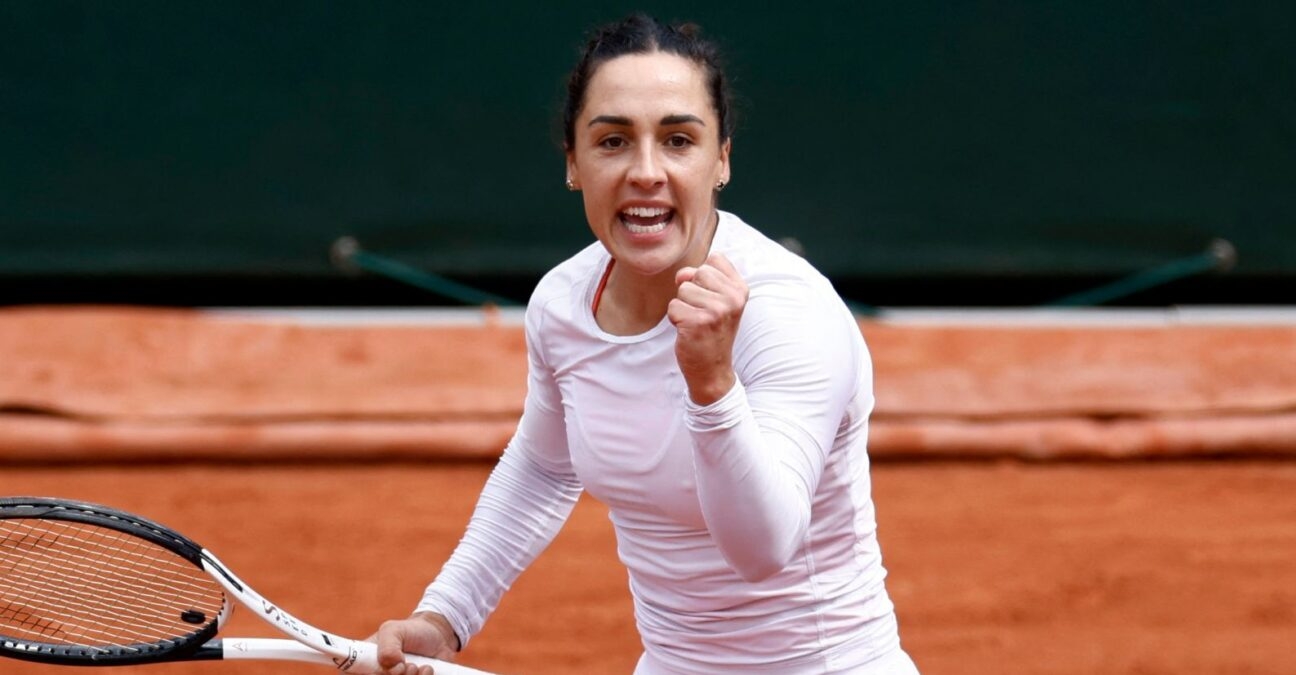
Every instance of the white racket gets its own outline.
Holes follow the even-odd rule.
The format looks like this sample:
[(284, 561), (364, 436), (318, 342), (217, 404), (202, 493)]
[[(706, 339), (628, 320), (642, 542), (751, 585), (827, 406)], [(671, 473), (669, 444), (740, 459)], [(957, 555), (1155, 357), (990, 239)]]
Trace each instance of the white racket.
[[(337, 636), (301, 621), (260, 595), (226, 568), (215, 556), (181, 534), (144, 518), (98, 505), (51, 498), (0, 498), (0, 656), (79, 667), (229, 659), (283, 660), (316, 663), (359, 674), (379, 673), (376, 644)], [(293, 639), (216, 638), (234, 608), (231, 597)], [(432, 666), (437, 675), (487, 675), (483, 671), (407, 653), (406, 662)]]

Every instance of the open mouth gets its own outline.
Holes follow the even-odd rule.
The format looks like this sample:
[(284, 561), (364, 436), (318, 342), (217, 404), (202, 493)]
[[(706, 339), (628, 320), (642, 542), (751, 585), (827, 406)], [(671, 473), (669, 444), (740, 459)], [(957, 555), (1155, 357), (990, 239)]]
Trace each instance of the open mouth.
[(662, 207), (630, 207), (620, 212), (619, 217), (621, 221), (632, 234), (643, 235), (658, 233), (664, 230), (675, 214), (673, 209)]

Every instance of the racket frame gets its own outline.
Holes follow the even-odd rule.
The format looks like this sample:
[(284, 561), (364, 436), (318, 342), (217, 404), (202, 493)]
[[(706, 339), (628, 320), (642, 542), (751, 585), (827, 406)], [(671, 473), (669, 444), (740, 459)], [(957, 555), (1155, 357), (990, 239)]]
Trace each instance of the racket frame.
[[(350, 639), (320, 629), (298, 618), (267, 599), (238, 577), (213, 554), (192, 540), (165, 526), (142, 517), (98, 504), (46, 497), (0, 497), (0, 519), (48, 519), (74, 522), (106, 528), (143, 539), (174, 553), (207, 573), (228, 595), (217, 617), (186, 638), (183, 645), (157, 654), (163, 647), (147, 645), (84, 648), (85, 653), (75, 654), (69, 646), (23, 641), (21, 645), (0, 637), (0, 655), (32, 661), (82, 666), (139, 664), (197, 660), (250, 659), (291, 660), (331, 665), (339, 670), (360, 673), (379, 672), (376, 644)], [(215, 638), (234, 610), (230, 597), (294, 640), (262, 638)], [(438, 675), (490, 675), (468, 667), (418, 655), (404, 654), (407, 663), (432, 666)], [(101, 653), (97, 659), (90, 651)]]

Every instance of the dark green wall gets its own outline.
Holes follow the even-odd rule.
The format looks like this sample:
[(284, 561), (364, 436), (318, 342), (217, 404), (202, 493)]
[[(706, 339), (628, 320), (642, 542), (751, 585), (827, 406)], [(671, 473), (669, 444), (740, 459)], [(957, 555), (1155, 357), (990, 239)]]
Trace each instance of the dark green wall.
[[(327, 248), (337, 236), (354, 235), (367, 248), (444, 274), (535, 275), (589, 241), (577, 197), (566, 192), (552, 123), (583, 29), (629, 10), (625, 4), (312, 2), (201, 3), (155, 2), (4, 2), (0, 13), (0, 278), (100, 275), (332, 277)], [(1233, 275), (1296, 279), (1296, 2), (791, 3), (782, 9), (724, 3), (645, 3), (658, 16), (692, 18), (727, 45), (743, 109), (725, 205), (772, 235), (797, 237), (813, 261), (834, 277), (1014, 278), (1117, 275), (1198, 252), (1215, 236), (1233, 241), (1241, 259)]]

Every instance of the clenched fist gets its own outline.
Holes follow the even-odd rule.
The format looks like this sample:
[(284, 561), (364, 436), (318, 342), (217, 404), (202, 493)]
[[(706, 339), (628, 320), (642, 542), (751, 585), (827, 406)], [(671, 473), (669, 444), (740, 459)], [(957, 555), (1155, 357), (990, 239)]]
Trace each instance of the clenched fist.
[(701, 267), (683, 267), (676, 273), (677, 295), (668, 305), (667, 315), (677, 330), (676, 357), (693, 403), (707, 405), (716, 401), (731, 389), (736, 380), (732, 365), (732, 350), (742, 314), (748, 298), (748, 287), (731, 262), (721, 254), (712, 254)]

